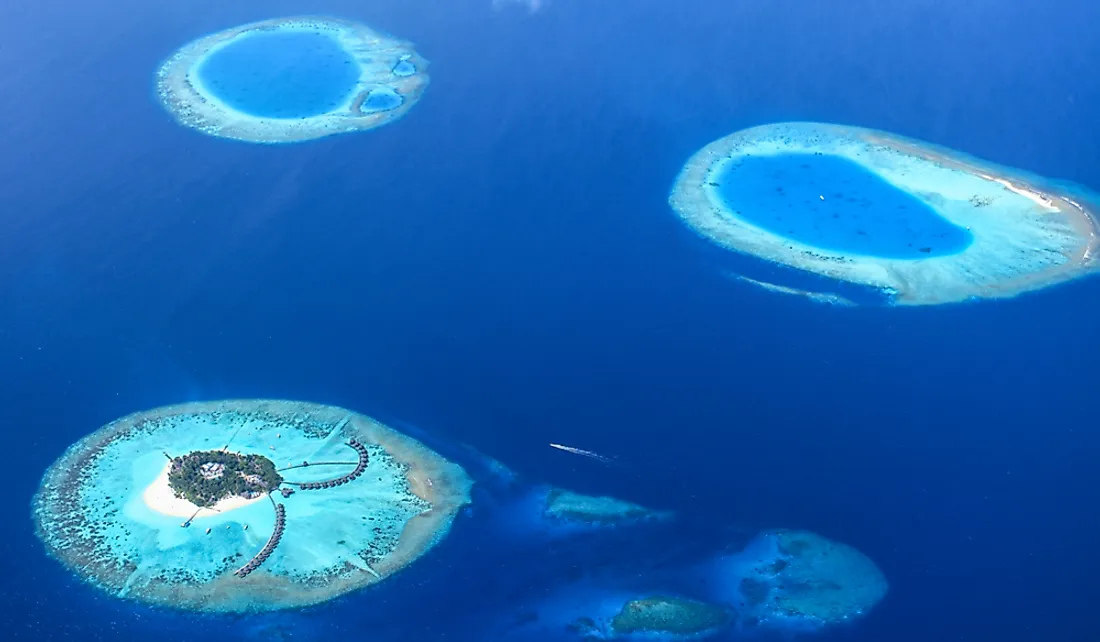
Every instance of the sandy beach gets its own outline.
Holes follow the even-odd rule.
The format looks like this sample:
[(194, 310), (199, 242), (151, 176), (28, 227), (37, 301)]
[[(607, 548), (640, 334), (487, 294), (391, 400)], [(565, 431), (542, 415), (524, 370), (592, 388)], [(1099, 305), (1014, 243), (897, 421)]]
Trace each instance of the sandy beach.
[(143, 493), (143, 498), (147, 506), (151, 509), (162, 514), (176, 517), (189, 518), (193, 516), (197, 519), (214, 516), (264, 500), (263, 495), (253, 499), (247, 499), (239, 496), (223, 499), (210, 508), (201, 508), (185, 499), (176, 497), (169, 484), (169, 475), (171, 464), (169, 461), (155, 480)]

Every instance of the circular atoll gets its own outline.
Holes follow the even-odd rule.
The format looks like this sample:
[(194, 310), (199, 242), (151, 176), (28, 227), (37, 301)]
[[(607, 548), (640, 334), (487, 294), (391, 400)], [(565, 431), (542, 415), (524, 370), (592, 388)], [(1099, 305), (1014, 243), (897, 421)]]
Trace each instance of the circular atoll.
[(362, 415), (334, 407), (291, 401), (240, 400), (184, 404), (141, 412), (116, 420), (73, 445), (48, 469), (33, 503), (36, 528), (49, 553), (86, 581), (114, 595), (165, 606), (213, 612), (265, 611), (316, 604), (383, 580), (415, 561), (447, 533), (460, 508), (468, 503), (471, 482), (465, 471), (415, 440)]
[(740, 553), (726, 560), (721, 566), (732, 582), (732, 599), (742, 616), (765, 628), (796, 631), (810, 631), (856, 619), (867, 613), (884, 598), (888, 590), (888, 583), (880, 569), (866, 556), (852, 547), (806, 531), (774, 530), (761, 533)]
[[(1100, 270), (1100, 195), (1079, 186), (1057, 182), (994, 164), (948, 149), (881, 131), (819, 123), (781, 123), (746, 129), (708, 144), (689, 159), (671, 189), (670, 204), (683, 220), (699, 234), (729, 249), (806, 272), (880, 290), (896, 304), (917, 305), (956, 302), (971, 299), (1007, 297), (1053, 285)], [(806, 294), (801, 289), (772, 286), (771, 291)]]
[(413, 46), (354, 22), (328, 17), (290, 17), (251, 23), (206, 36), (186, 44), (163, 63), (156, 73), (157, 94), (164, 106), (182, 124), (214, 136), (260, 143), (298, 142), (341, 133), (372, 129), (403, 117), (418, 100), (428, 84), (427, 61), (416, 53)]

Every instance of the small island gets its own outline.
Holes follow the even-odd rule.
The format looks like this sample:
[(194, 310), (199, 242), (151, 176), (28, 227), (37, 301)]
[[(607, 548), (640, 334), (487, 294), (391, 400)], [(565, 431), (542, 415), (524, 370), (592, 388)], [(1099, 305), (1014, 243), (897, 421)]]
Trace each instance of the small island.
[(252, 454), (246, 455), (218, 450), (214, 451), (197, 451), (172, 459), (168, 479), (169, 485), (177, 497), (185, 499), (198, 507), (211, 508), (224, 498), (239, 497), (251, 500), (273, 491), (284, 481), (272, 461), (263, 456)]

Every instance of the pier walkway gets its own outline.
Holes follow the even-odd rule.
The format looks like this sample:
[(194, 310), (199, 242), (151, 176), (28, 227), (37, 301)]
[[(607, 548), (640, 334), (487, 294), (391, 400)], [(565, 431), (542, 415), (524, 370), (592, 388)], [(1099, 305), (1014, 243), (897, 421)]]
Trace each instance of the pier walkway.
[[(368, 466), (369, 460), (368, 453), (366, 447), (354, 439), (350, 439), (347, 445), (355, 450), (358, 456), (358, 461), (354, 470), (340, 477), (330, 480), (315, 482), (284, 482), (298, 487), (299, 490), (314, 490), (331, 488), (345, 484), (361, 476)], [(296, 467), (300, 467), (314, 464), (304, 464)]]
[(274, 530), (264, 546), (248, 563), (233, 573), (242, 579), (258, 568), (268, 558), (278, 545), (285, 530), (285, 507), (281, 504), (275, 503), (275, 510), (276, 517)]

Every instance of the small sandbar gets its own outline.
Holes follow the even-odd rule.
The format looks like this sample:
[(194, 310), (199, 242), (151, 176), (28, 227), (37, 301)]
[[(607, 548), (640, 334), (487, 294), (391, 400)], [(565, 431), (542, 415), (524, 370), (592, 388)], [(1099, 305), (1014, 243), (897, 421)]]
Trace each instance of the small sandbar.
[[(1008, 297), (1054, 285), (1100, 271), (1100, 196), (1082, 187), (1054, 181), (983, 161), (959, 152), (880, 131), (816, 123), (782, 123), (743, 130), (708, 144), (688, 160), (671, 190), (670, 203), (678, 215), (698, 234), (730, 250), (826, 277), (876, 289), (886, 294), (895, 305), (923, 305)], [(749, 281), (773, 291), (796, 295), (797, 289)]]
[(720, 558), (714, 568), (723, 576), (723, 601), (737, 605), (742, 615), (754, 618), (762, 628), (789, 632), (812, 631), (854, 620), (869, 613), (888, 593), (889, 585), (883, 573), (871, 559), (853, 547), (807, 531), (779, 529), (761, 532), (739, 553)]
[(303, 16), (267, 20), (235, 27), (191, 41), (170, 56), (156, 72), (156, 90), (163, 105), (181, 124), (209, 135), (257, 143), (282, 143), (299, 142), (337, 134), (373, 129), (403, 117), (421, 97), (429, 82), (428, 63), (410, 44), (355, 22), (329, 17)]

